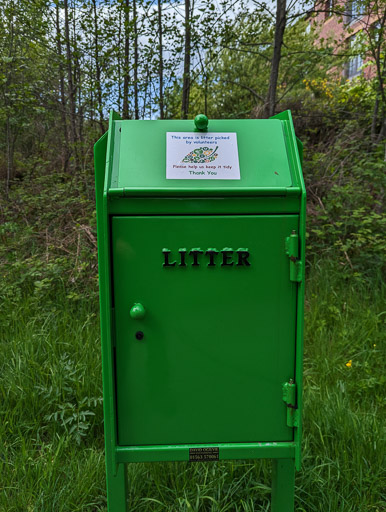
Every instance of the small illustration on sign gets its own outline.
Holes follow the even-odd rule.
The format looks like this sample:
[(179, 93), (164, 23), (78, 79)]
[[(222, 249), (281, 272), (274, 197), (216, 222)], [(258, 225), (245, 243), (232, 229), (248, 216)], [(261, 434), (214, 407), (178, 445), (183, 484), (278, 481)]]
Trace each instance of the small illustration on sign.
[(214, 150), (207, 147), (199, 147), (192, 151), (183, 158), (181, 162), (192, 163), (208, 163), (214, 161), (218, 157), (218, 153), (216, 153), (218, 146)]

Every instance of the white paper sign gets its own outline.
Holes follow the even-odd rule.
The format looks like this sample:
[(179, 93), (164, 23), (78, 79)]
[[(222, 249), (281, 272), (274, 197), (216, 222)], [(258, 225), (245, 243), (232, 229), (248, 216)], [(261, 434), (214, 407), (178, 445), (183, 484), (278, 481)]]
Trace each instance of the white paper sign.
[(167, 148), (166, 155), (166, 179), (205, 179), (236, 180), (240, 180), (240, 173), (237, 141), (237, 137), (236, 133), (218, 133), (210, 132), (206, 133), (192, 132), (167, 132), (166, 137)]

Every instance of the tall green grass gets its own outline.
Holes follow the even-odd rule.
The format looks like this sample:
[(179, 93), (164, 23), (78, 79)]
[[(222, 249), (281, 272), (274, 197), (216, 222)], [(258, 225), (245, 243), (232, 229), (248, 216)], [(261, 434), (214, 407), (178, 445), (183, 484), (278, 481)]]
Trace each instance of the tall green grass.
[[(3, 286), (1, 290), (0, 319), (0, 512), (68, 512), (106, 510), (104, 466), (102, 395), (98, 306), (95, 293), (84, 294), (79, 290), (73, 291), (58, 279), (43, 283), (26, 281), (15, 288)], [(382, 490), (386, 488), (383, 469), (382, 420), (381, 412), (384, 398), (384, 359), (382, 355), (384, 308), (383, 285), (376, 276), (369, 282), (356, 277), (345, 278), (333, 262), (312, 264), (307, 281), (304, 382), (305, 388), (303, 467), (296, 477), (296, 510), (300, 512), (379, 512), (386, 509)], [(244, 462), (233, 461), (203, 464), (176, 463), (134, 464), (129, 466), (129, 510), (149, 511), (268, 511), (270, 506), (271, 465), (269, 461)]]

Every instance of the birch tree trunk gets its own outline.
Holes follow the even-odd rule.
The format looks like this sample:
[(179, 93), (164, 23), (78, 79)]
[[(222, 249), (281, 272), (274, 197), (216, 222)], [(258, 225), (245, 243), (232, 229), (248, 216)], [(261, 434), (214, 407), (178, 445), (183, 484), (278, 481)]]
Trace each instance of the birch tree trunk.
[[(6, 188), (5, 192), (8, 200), (8, 198), (10, 183), (14, 175), (14, 144), (15, 138), (13, 132), (10, 113), (11, 109), (10, 101), (7, 94), (5, 97), (5, 105), (7, 113), (6, 124), (6, 153), (7, 165)], [(9, 45), (8, 57), (11, 62), (14, 55), (14, 11), (15, 7), (13, 2), (10, 2), (8, 31)], [(6, 80), (6, 90), (9, 90), (10, 84), (12, 83), (13, 67), (7, 65), (5, 74)]]
[(130, 19), (129, 14), (129, 4), (130, 0), (125, 0), (124, 7), (124, 42), (125, 40), (124, 49), (124, 55), (123, 74), (124, 78), (123, 83), (123, 107), (122, 112), (124, 120), (129, 118), (129, 103), (128, 99), (129, 89), (129, 30)]
[(117, 57), (116, 56), (117, 63), (117, 71), (118, 93), (118, 97), (117, 101), (118, 107), (118, 112), (122, 112), (122, 84), (121, 61), (121, 50), (120, 52), (122, 41), (122, 12), (119, 8), (118, 15), (118, 34)]
[(160, 119), (164, 119), (164, 110), (163, 87), (163, 43), (162, 38), (163, 34), (162, 25), (162, 0), (158, 0), (158, 23), (159, 45), (159, 67), (158, 71), (159, 77), (159, 99)]
[(63, 6), (64, 6), (65, 31), (66, 49), (67, 73), (68, 93), (70, 112), (70, 139), (75, 156), (75, 162), (77, 165), (77, 160), (76, 155), (75, 146), (77, 139), (76, 116), (76, 107), (75, 90), (73, 78), (72, 59), (72, 54), (71, 50), (69, 21), (68, 6), (68, 0), (64, 0)]
[(190, 71), (191, 49), (191, 36), (190, 13), (190, 0), (185, 0), (185, 39), (184, 62), (183, 85), (182, 94), (181, 119), (187, 119), (189, 108), (190, 80)]
[(57, 4), (56, 9), (56, 27), (57, 49), (59, 60), (58, 58), (59, 66), (58, 64), (59, 74), (59, 86), (61, 113), (61, 117), (65, 147), (64, 148), (63, 163), (63, 167), (64, 173), (68, 171), (69, 160), (70, 156), (68, 131), (66, 109), (66, 101), (65, 92), (64, 77), (62, 56), (61, 36), (60, 20), (59, 11), (59, 7)]
[[(75, 125), (75, 141), (82, 143), (83, 141), (83, 132), (84, 108), (82, 100), (82, 72), (80, 58), (81, 51), (78, 45), (77, 27), (79, 26), (76, 19), (77, 9), (77, 5), (76, 0), (72, 0), (72, 43), (73, 51), (72, 55), (73, 61), (73, 76), (74, 98), (74, 103), (75, 113), (74, 117)], [(76, 167), (78, 168), (82, 157), (83, 148), (82, 144), (74, 146), (74, 150)]]
[(105, 129), (103, 115), (102, 93), (101, 80), (101, 69), (99, 53), (98, 23), (97, 14), (96, 4), (96, 0), (92, 0), (94, 17), (94, 39), (95, 53), (94, 53), (96, 73), (96, 89), (98, 106), (99, 122), (100, 129), (103, 136)]
[(134, 37), (134, 109), (135, 119), (139, 119), (138, 95), (138, 61), (139, 63), (138, 54), (138, 36), (137, 13), (137, 4), (136, 0), (133, 0), (133, 15)]

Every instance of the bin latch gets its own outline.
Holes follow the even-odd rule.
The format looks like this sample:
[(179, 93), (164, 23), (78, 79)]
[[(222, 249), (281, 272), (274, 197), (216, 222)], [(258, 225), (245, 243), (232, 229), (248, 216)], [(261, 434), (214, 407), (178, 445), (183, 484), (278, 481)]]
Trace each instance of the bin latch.
[(292, 427), (297, 427), (299, 423), (298, 422), (298, 412), (296, 394), (297, 396), (296, 389), (296, 385), (292, 378), (290, 380), (282, 385), (283, 395), (283, 400), (287, 407), (287, 426)]
[(296, 232), (292, 231), (291, 235), (286, 238), (286, 242), (285, 246), (286, 252), (290, 260), (290, 280), (294, 282), (301, 282), (302, 278), (302, 263), (299, 259), (299, 238)]

